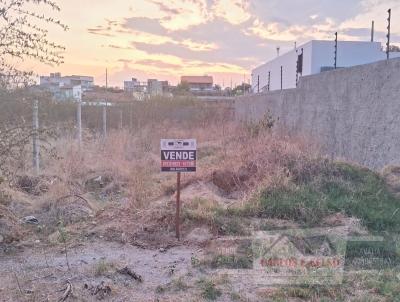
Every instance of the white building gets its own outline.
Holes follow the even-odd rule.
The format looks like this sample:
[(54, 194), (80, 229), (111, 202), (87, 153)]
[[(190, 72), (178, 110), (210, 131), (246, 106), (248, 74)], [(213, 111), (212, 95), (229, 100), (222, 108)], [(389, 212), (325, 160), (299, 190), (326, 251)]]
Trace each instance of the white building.
[[(296, 86), (297, 65), (298, 59), (302, 64), (302, 69), (298, 77), (309, 75), (317, 74), (334, 68), (334, 63), (335, 41), (330, 41), (313, 40), (288, 52), (256, 68), (252, 72), (252, 85), (253, 91), (257, 93), (262, 91), (295, 88)], [(353, 66), (366, 64), (386, 59), (386, 52), (382, 50), (381, 43), (377, 42), (343, 41), (339, 41), (337, 52), (337, 68), (349, 67)], [(400, 57), (400, 52), (392, 52), (389, 57)]]
[(50, 76), (40, 76), (40, 87), (51, 92), (56, 100), (61, 101), (71, 100), (82, 102), (82, 94), (86, 91), (92, 90), (94, 83), (94, 78), (89, 76), (81, 76), (77, 75), (67, 76), (61, 76), (61, 73), (51, 73)]
[(56, 95), (56, 97), (57, 99), (62, 101), (65, 100), (72, 100), (80, 102), (82, 101), (82, 86), (78, 85), (74, 86), (64, 85), (59, 87), (59, 91)]
[(139, 81), (135, 78), (132, 78), (132, 79), (128, 81), (124, 81), (124, 91), (127, 93), (132, 93), (138, 91), (138, 87), (140, 87), (141, 86)]
[(90, 76), (82, 76), (78, 75), (66, 76), (61, 76), (61, 73), (51, 73), (50, 76), (40, 76), (40, 83), (39, 85), (44, 88), (47, 88), (51, 86), (60, 86), (58, 87), (65, 86), (81, 86), (83, 91), (91, 90), (93, 88), (94, 84), (94, 78)]
[(163, 94), (163, 84), (162, 82), (157, 80), (158, 79), (148, 79), (148, 93), (152, 96), (158, 96)]
[(156, 79), (149, 79), (145, 82), (141, 83), (136, 78), (132, 78), (132, 79), (128, 81), (124, 81), (124, 92), (128, 94), (133, 95), (134, 98), (138, 100), (143, 100), (150, 96), (157, 96), (164, 95), (169, 92), (169, 85), (168, 81), (160, 81)]

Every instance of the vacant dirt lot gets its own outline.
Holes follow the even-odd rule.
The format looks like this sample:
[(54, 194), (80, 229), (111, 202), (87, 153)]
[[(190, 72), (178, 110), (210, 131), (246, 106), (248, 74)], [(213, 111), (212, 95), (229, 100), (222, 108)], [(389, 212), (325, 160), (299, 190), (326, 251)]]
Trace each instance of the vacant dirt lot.
[[(7, 301), (324, 301), (396, 301), (400, 295), (397, 258), (400, 250), (398, 236), (400, 230), (397, 167), (386, 168), (383, 176), (359, 166), (329, 160), (320, 155), (316, 146), (309, 140), (285, 136), (271, 131), (274, 121), (269, 117), (257, 124), (235, 124), (224, 110), (211, 111), (199, 110), (200, 117), (193, 119), (189, 113), (182, 121), (172, 114), (159, 120), (144, 120), (139, 128), (110, 131), (106, 139), (87, 133), (81, 146), (72, 138), (61, 136), (51, 140), (51, 152), (43, 151), (41, 175), (33, 175), (29, 169), (30, 149), (26, 149), (26, 155), (8, 162), (8, 168), (17, 171), (0, 179), (0, 301)], [(177, 241), (174, 229), (176, 175), (160, 172), (159, 147), (160, 138), (196, 138), (198, 143), (198, 172), (182, 176), (182, 239)], [(280, 238), (272, 248), (280, 247), (279, 254), (295, 246), (297, 260), (301, 273), (294, 283), (289, 277), (283, 280), (276, 274), (281, 267), (275, 267), (267, 278), (256, 274), (253, 270), (257, 265), (257, 236), (271, 232)], [(340, 280), (333, 284), (329, 275), (325, 283), (305, 278), (309, 272), (321, 270), (323, 261), (333, 259), (338, 255)], [(319, 235), (303, 236), (289, 234), (279, 237), (282, 230), (317, 230)], [(347, 242), (350, 237), (362, 238), (364, 246), (355, 244), (339, 245), (337, 239)], [(359, 261), (372, 259), (371, 252), (383, 262), (361, 266)], [(275, 257), (264, 259), (262, 263), (276, 264), (289, 263)], [(371, 239), (370, 235), (378, 236), (381, 241)], [(376, 242), (386, 243), (376, 247)], [(384, 265), (386, 259), (391, 265)]]

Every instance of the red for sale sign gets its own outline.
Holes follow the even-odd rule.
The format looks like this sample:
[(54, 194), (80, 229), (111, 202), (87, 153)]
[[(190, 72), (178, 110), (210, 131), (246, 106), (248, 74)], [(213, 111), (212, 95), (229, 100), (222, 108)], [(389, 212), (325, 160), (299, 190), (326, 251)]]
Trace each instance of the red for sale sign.
[(196, 164), (197, 148), (195, 139), (161, 139), (161, 172), (196, 172)]

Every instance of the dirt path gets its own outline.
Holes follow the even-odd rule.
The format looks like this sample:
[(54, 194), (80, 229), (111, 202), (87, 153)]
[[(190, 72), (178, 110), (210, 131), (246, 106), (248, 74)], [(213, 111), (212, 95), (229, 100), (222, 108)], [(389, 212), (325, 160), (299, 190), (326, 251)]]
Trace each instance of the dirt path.
[[(191, 271), (191, 257), (202, 252), (197, 249), (183, 246), (172, 248), (168, 250), (145, 250), (129, 245), (124, 245), (112, 242), (103, 242), (95, 241), (68, 249), (68, 259), (70, 270), (68, 270), (66, 258), (62, 247), (52, 248), (44, 252), (43, 248), (39, 246), (26, 249), (17, 255), (1, 256), (0, 263), (2, 273), (0, 277), (0, 291), (1, 301), (57, 301), (57, 297), (62, 296), (62, 292), (56, 291), (64, 288), (66, 281), (70, 280), (73, 286), (74, 301), (89, 301), (103, 299), (110, 301), (157, 301), (157, 287), (166, 285), (170, 282), (182, 276), (186, 276)], [(143, 283), (116, 271), (126, 266), (142, 277)], [(101, 290), (96, 294), (89, 288), (99, 286), (103, 282), (103, 287), (112, 289), (110, 293), (101, 294)], [(19, 286), (24, 294), (20, 293)]]

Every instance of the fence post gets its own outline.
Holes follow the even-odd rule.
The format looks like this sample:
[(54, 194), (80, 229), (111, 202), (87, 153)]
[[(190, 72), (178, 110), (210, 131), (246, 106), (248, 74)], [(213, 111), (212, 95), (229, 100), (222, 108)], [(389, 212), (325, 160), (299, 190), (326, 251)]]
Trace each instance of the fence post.
[(334, 43), (335, 41), (334, 48), (334, 69), (337, 69), (338, 52), (338, 32), (335, 33), (335, 38)]
[(131, 103), (129, 104), (130, 110), (130, 118), (129, 123), (130, 131), (132, 131), (133, 127), (133, 104)]
[(390, 58), (390, 46), (391, 28), (391, 9), (389, 9), (388, 12), (388, 17), (387, 22), (388, 20), (387, 33), (387, 39), (386, 48), (387, 60), (391, 59)]
[(81, 101), (78, 101), (77, 106), (77, 137), (79, 145), (80, 146), (81, 146), (82, 140), (82, 116), (81, 118), (82, 110), (82, 105)]
[(107, 134), (107, 106), (106, 108), (107, 102), (105, 106), (104, 104), (102, 107), (102, 120), (103, 134), (103, 138), (106, 138)]
[(33, 105), (33, 166), (35, 174), (38, 175), (39, 173), (39, 147), (38, 143), (39, 137), (39, 126), (38, 107), (39, 107), (38, 100), (34, 100)]

